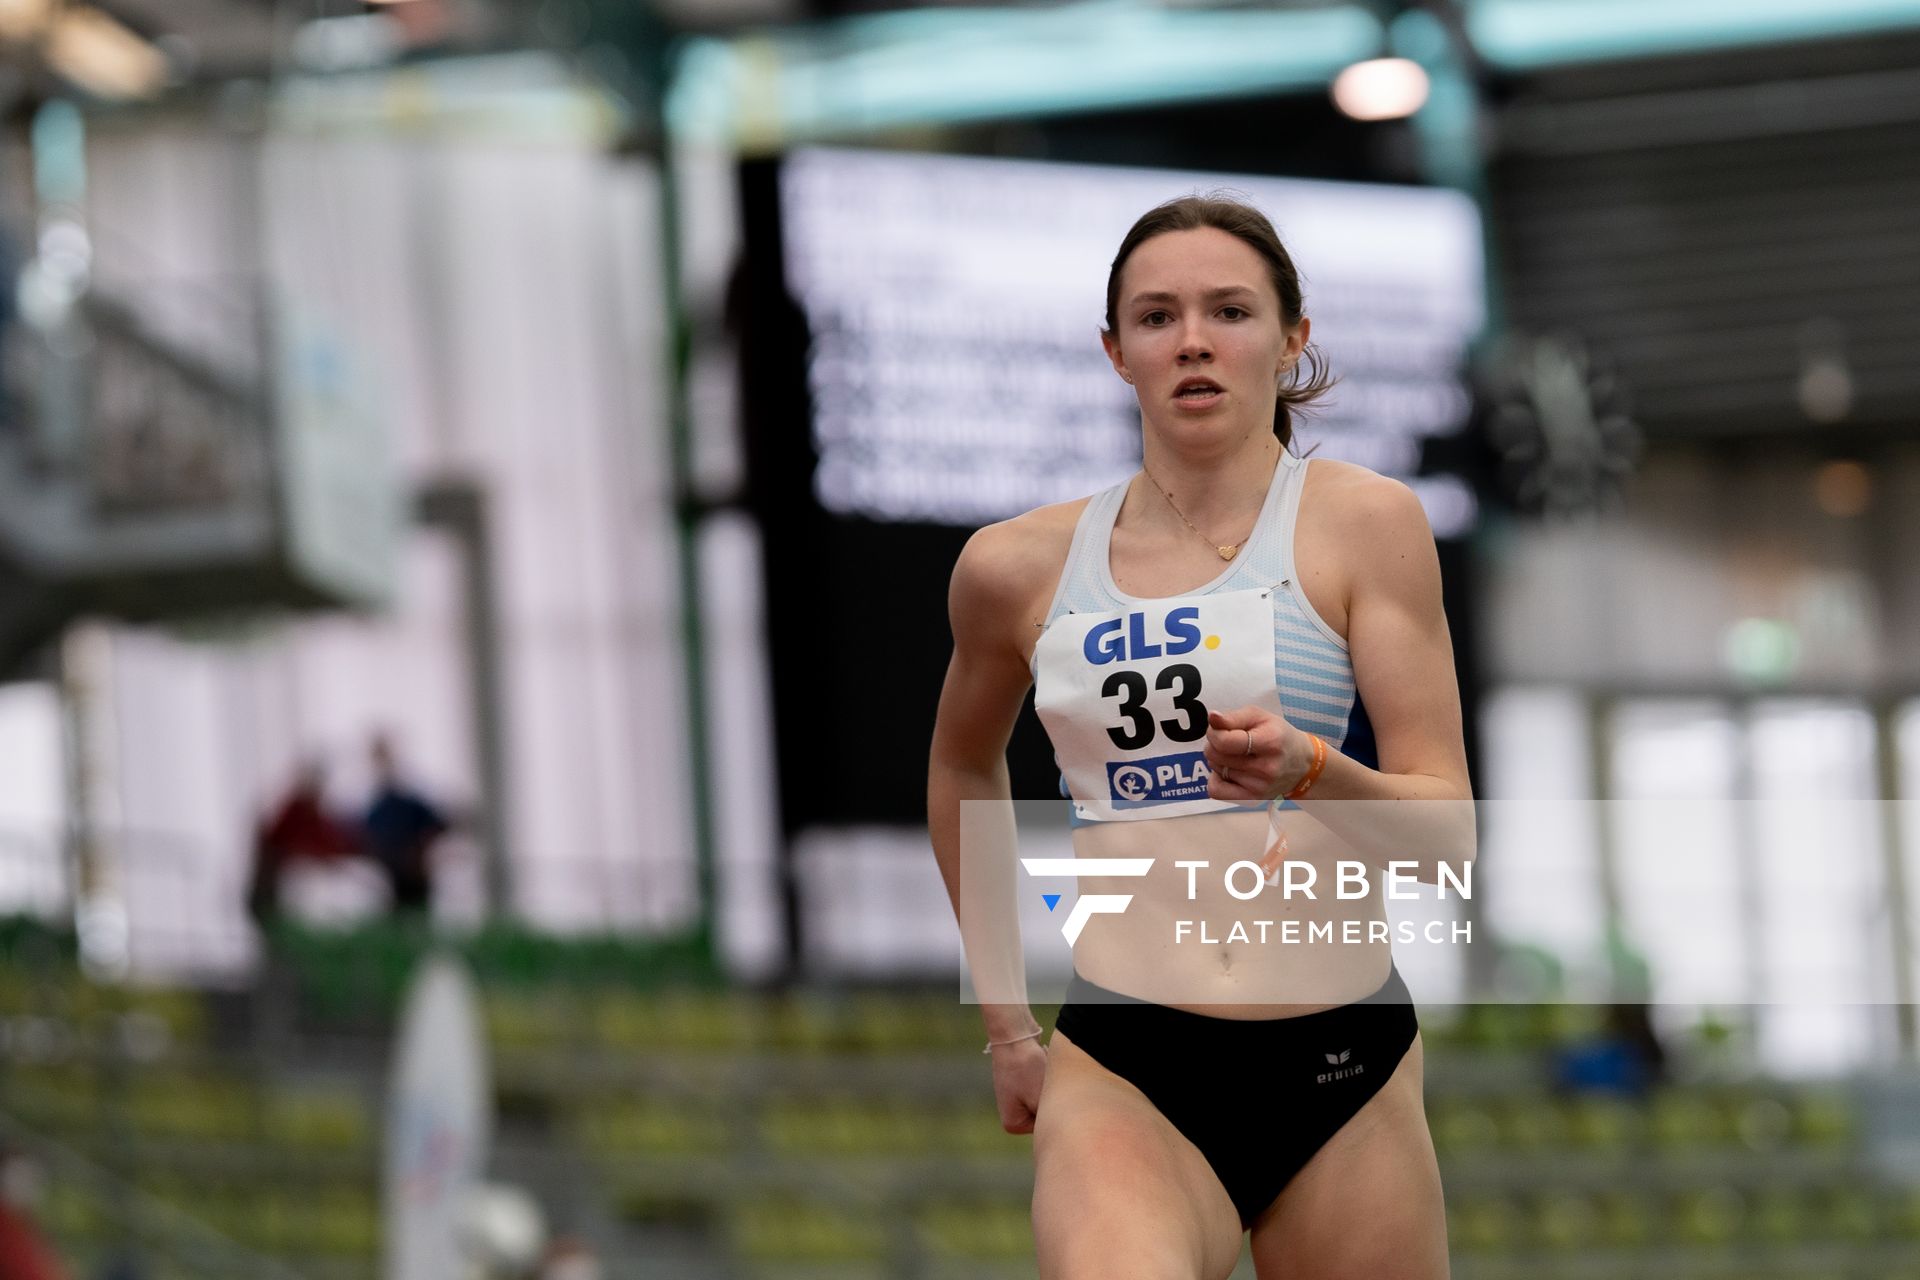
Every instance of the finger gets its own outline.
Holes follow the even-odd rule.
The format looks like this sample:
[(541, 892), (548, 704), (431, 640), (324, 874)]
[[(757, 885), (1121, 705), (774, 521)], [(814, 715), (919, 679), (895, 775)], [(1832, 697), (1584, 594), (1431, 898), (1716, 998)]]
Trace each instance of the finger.
[(1236, 754), (1220, 756), (1217, 760), (1207, 758), (1212, 781), (1223, 784), (1227, 796), (1243, 803), (1264, 803), (1275, 784), (1274, 769), (1278, 762), (1272, 757), (1256, 756), (1250, 759)]
[(1227, 801), (1238, 804), (1249, 804), (1263, 801), (1263, 796), (1242, 780), (1242, 775), (1234, 773), (1224, 779), (1217, 771), (1209, 778), (1208, 793), (1210, 799)]
[(1227, 759), (1245, 759), (1248, 755), (1249, 732), (1252, 736), (1252, 755), (1272, 750), (1274, 743), (1270, 730), (1263, 733), (1264, 725), (1253, 725), (1226, 729), (1210, 729), (1206, 737), (1209, 752), (1218, 754)]
[(1202, 755), (1212, 776), (1219, 777), (1224, 773), (1231, 782), (1251, 790), (1257, 790), (1271, 785), (1274, 781), (1273, 768), (1274, 757), (1244, 756), (1237, 750), (1222, 752), (1209, 750)]
[(1223, 710), (1210, 709), (1208, 715), (1210, 729), (1217, 730), (1235, 730), (1256, 725), (1271, 714), (1256, 706), (1249, 704), (1244, 706)]

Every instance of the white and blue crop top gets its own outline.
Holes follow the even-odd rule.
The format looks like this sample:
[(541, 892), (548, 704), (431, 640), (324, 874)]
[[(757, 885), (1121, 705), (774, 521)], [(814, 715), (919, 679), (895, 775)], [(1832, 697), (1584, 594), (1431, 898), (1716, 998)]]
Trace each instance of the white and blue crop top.
[[(1075, 822), (1155, 817), (1231, 805), (1205, 799), (1204, 762), (1198, 762), (1207, 701), (1218, 707), (1256, 703), (1274, 707), (1296, 726), (1369, 767), (1378, 767), (1373, 732), (1357, 693), (1346, 644), (1313, 609), (1299, 585), (1294, 562), (1294, 531), (1309, 461), (1283, 451), (1250, 538), (1218, 578), (1179, 597), (1143, 598), (1127, 595), (1113, 580), (1110, 561), (1110, 537), (1129, 484), (1124, 482), (1092, 497), (1082, 512), (1033, 662), (1037, 706), (1062, 767), (1062, 794), (1075, 801)], [(1271, 611), (1271, 689), (1258, 641)], [(1235, 636), (1242, 638), (1238, 668), (1231, 659)]]

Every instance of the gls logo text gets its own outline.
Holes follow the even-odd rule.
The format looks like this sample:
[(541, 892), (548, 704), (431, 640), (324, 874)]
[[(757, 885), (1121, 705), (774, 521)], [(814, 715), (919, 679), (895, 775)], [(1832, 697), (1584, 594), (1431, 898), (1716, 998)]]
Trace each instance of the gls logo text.
[(1203, 639), (1201, 628), (1195, 623), (1200, 611), (1198, 606), (1183, 606), (1168, 611), (1162, 623), (1164, 640), (1149, 640), (1146, 629), (1147, 614), (1138, 612), (1099, 623), (1088, 632), (1083, 643), (1083, 653), (1089, 663), (1096, 665), (1186, 654), (1199, 647)]
[[(1022, 864), (1030, 875), (1067, 878), (1096, 877), (1138, 877), (1147, 875), (1155, 860), (1151, 858), (1069, 858), (1021, 858)], [(1132, 898), (1132, 894), (1091, 894), (1079, 896), (1061, 928), (1070, 947), (1075, 944), (1088, 919), (1095, 914), (1116, 914), (1124, 912)]]

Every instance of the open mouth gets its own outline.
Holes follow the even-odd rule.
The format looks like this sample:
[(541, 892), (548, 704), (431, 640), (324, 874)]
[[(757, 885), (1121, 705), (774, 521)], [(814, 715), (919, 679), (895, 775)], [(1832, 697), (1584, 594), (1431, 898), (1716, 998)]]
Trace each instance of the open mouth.
[(1178, 401), (1190, 403), (1202, 403), (1213, 399), (1222, 394), (1222, 389), (1218, 384), (1206, 379), (1188, 379), (1178, 385), (1174, 398)]

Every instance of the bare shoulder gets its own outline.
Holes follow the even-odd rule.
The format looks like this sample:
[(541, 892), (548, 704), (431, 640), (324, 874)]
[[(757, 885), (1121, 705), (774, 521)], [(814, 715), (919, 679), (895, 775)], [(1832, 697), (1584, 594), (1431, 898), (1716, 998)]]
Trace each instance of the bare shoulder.
[(1308, 482), (1303, 494), (1303, 507), (1311, 505), (1312, 518), (1347, 545), (1365, 549), (1371, 556), (1383, 553), (1412, 554), (1432, 547), (1433, 535), (1425, 511), (1413, 489), (1400, 480), (1380, 474), (1360, 464), (1334, 459), (1315, 459), (1308, 473)]
[(1352, 614), (1358, 599), (1383, 593), (1394, 597), (1439, 599), (1439, 564), (1431, 529), (1417, 495), (1403, 482), (1343, 460), (1315, 458), (1307, 470), (1295, 538), (1297, 570), (1309, 602), (1338, 635), (1352, 641)]
[(1056, 587), (1081, 513), (1090, 499), (1084, 498), (1042, 507), (978, 529), (969, 539), (954, 568), (950, 604), (958, 626), (961, 614), (978, 611), (1000, 618), (1040, 621)]

